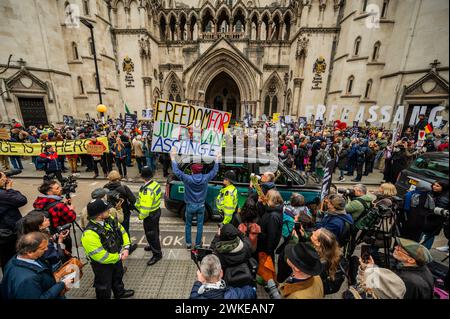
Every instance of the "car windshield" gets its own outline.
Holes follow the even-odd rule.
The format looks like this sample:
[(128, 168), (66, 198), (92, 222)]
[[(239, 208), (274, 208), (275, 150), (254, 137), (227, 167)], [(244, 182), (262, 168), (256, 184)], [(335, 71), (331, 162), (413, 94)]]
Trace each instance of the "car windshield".
[(435, 158), (419, 157), (412, 163), (410, 169), (416, 172), (423, 173), (426, 175), (436, 177), (443, 178), (447, 178), (449, 173), (449, 158)]

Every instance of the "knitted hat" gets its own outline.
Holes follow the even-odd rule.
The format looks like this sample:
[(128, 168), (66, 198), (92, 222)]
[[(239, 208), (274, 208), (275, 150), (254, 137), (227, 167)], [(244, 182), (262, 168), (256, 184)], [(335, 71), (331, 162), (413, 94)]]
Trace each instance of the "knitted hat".
[(239, 231), (234, 225), (230, 224), (226, 224), (222, 226), (220, 230), (220, 235), (219, 237), (221, 241), (226, 241), (233, 240), (237, 237), (238, 237), (240, 233)]
[(191, 165), (191, 170), (193, 174), (199, 174), (201, 173), (203, 169), (203, 165), (201, 164), (195, 163)]
[(96, 199), (100, 198), (100, 199), (107, 195), (107, 194), (109, 191), (108, 189), (104, 188), (98, 188), (93, 191), (92, 190), (91, 197), (92, 199)]
[(417, 264), (421, 266), (429, 263), (433, 261), (433, 259), (428, 249), (422, 245), (412, 240), (407, 239), (403, 238), (398, 238), (398, 242), (401, 247), (413, 258), (415, 259)]
[(402, 279), (396, 274), (390, 270), (386, 268), (381, 268), (374, 266), (376, 267), (367, 267), (364, 272), (363, 277), (364, 283), (367, 288), (371, 289), (373, 294), (380, 299), (403, 299), (406, 291), (406, 286)]

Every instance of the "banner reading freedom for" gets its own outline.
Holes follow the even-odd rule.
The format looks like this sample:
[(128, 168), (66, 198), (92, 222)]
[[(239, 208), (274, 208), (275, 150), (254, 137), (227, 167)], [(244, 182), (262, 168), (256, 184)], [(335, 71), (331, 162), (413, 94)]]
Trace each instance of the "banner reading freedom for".
[[(83, 154), (88, 154), (87, 145), (90, 141), (89, 139), (80, 139), (78, 140), (68, 140), (52, 142), (38, 143), (21, 143), (5, 141), (0, 141), (0, 155), (27, 156), (39, 156), (44, 150), (44, 145), (53, 145), (58, 155)], [(106, 148), (105, 152), (109, 151), (108, 141), (107, 137), (100, 137), (96, 139), (103, 143)]]
[(223, 136), (227, 129), (231, 118), (231, 113), (227, 112), (170, 101), (158, 100), (154, 110), (154, 122), (152, 140), (152, 152), (170, 153), (174, 147), (179, 154), (213, 156), (221, 149)]

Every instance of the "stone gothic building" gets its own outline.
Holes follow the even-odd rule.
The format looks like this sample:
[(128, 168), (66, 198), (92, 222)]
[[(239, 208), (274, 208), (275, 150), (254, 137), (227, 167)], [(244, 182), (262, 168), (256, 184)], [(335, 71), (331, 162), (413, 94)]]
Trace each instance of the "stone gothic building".
[[(397, 105), (404, 104), (409, 112), (414, 105), (443, 105), (448, 111), (448, 22), (449, 4), (447, 0), (280, 0), (69, 0), (0, 0), (0, 92), (0, 120), (6, 122), (13, 118), (28, 124), (60, 121), (63, 115), (70, 115), (76, 118), (95, 117), (100, 94), (108, 108), (107, 115), (115, 118), (125, 110), (125, 104), (140, 117), (142, 109), (151, 107), (158, 98), (204, 105), (234, 113), (232, 118), (240, 118), (246, 110), (255, 116), (270, 115), (276, 112), (287, 115), (304, 116), (308, 105), (338, 105), (334, 117), (351, 122), (361, 105), (369, 107), (373, 105), (393, 105), (392, 113)], [(95, 73), (94, 52), (97, 59), (99, 82)], [(93, 26), (93, 38), (86, 24)], [(7, 65), (8, 57), (12, 54), (12, 61)]]

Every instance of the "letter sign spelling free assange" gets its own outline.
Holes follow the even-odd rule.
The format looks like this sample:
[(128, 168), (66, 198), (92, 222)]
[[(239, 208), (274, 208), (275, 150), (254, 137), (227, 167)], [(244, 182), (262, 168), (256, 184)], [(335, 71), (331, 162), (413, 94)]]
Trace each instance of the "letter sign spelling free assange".
[(170, 101), (158, 100), (154, 112), (154, 122), (151, 152), (170, 153), (174, 148), (179, 154), (188, 155), (215, 156), (221, 148), (223, 136), (227, 129), (231, 118), (231, 113), (227, 112)]

